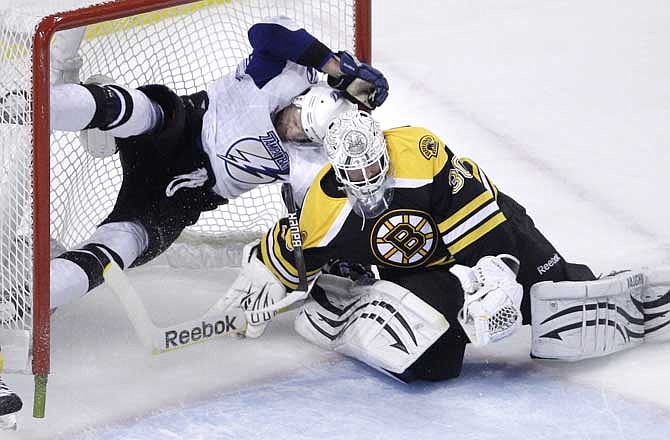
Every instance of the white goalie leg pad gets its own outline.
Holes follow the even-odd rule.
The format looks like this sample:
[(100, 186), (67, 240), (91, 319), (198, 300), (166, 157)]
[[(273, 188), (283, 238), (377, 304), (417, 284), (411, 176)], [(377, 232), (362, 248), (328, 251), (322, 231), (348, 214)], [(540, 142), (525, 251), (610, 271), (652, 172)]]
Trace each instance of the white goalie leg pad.
[(644, 342), (645, 331), (644, 295), (647, 288), (647, 276), (645, 271), (628, 271), (593, 281), (574, 282), (570, 281), (537, 283), (531, 287), (532, 335), (531, 355), (536, 358), (557, 359), (570, 361), (602, 356), (636, 346)]
[(310, 296), (303, 305), (293, 325), (298, 333), (311, 342), (325, 349), (334, 350), (337, 338), (351, 316), (357, 310), (357, 305), (361, 303), (361, 297), (351, 291), (354, 282), (348, 278), (327, 274), (321, 274), (310, 291)]
[(665, 342), (670, 341), (670, 266), (662, 267), (645, 270), (645, 287), (643, 291), (642, 303), (645, 319), (645, 334), (644, 338), (645, 342)]
[(510, 255), (502, 254), (498, 256), (488, 256), (481, 258), (473, 268), (461, 265), (455, 265), (449, 270), (460, 280), (464, 293), (464, 304), (458, 315), (458, 320), (473, 345), (480, 346), (500, 340), (510, 335), (520, 327), (522, 320), (520, 306), (523, 296), (523, 287), (515, 280), (519, 265), (519, 260)]
[(402, 373), (420, 357), (450, 326), (445, 317), (410, 291), (392, 282), (378, 280), (370, 285), (370, 278), (363, 284), (338, 277), (322, 275), (325, 282), (316, 282), (327, 292), (307, 301), (295, 321), (296, 331), (307, 339), (325, 348), (336, 351), (359, 360), (385, 373)]

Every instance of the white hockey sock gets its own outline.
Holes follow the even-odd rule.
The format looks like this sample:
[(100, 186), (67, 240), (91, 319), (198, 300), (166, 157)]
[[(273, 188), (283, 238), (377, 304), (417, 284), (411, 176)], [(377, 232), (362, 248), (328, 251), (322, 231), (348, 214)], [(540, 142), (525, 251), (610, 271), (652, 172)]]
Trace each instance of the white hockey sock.
[(51, 261), (50, 278), (51, 285), (50, 294), (52, 308), (58, 307), (77, 299), (102, 283), (102, 275), (103, 267), (97, 254), (104, 251), (106, 256), (110, 254), (124, 268), (132, 264), (146, 249), (148, 245), (148, 237), (143, 227), (135, 222), (119, 222), (105, 224), (99, 227), (87, 241), (76, 249), (65, 253)]
[(114, 251), (121, 259), (123, 263), (123, 267), (128, 267), (145, 251), (148, 245), (148, 236), (146, 231), (143, 226), (138, 223), (132, 222), (115, 222), (104, 224), (97, 228), (88, 240), (84, 244), (90, 243), (101, 244)]
[(50, 109), (51, 125), (51, 130), (70, 131), (80, 131), (90, 123), (95, 113), (96, 107), (96, 103), (91, 93), (84, 87), (78, 84), (64, 84), (51, 87)]
[[(159, 105), (150, 100), (144, 93), (136, 89), (131, 89), (115, 85), (112, 90), (120, 97), (122, 104), (122, 108), (118, 118), (109, 125), (114, 128), (108, 130), (101, 128), (114, 137), (125, 138), (143, 134), (153, 130), (163, 121), (163, 113)], [(129, 104), (126, 96), (119, 92), (119, 88), (127, 92), (132, 100), (132, 109), (128, 109)], [(123, 121), (127, 116), (127, 121)]]
[[(63, 84), (51, 86), (51, 126), (52, 130), (71, 131), (78, 131), (87, 128), (99, 128), (106, 131), (113, 136), (123, 138), (143, 134), (152, 130), (162, 123), (163, 113), (159, 105), (150, 100), (145, 94), (138, 90), (115, 85), (95, 86), (87, 86), (92, 87), (106, 88), (108, 98), (116, 101), (116, 105), (110, 108), (105, 100), (100, 97), (96, 98), (87, 87), (77, 84)], [(104, 126), (88, 127), (100, 113), (113, 111), (114, 114), (105, 113), (103, 120), (110, 121)]]
[(89, 281), (86, 272), (77, 264), (69, 260), (62, 258), (56, 258), (51, 261), (50, 270), (50, 308), (56, 308), (75, 300), (88, 292)]

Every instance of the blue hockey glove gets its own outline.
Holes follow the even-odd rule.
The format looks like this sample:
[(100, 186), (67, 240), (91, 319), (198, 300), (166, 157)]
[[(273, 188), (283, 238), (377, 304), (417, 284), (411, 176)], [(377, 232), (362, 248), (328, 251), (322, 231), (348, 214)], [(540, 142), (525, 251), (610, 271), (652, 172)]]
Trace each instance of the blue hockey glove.
[(345, 96), (353, 102), (362, 104), (371, 109), (373, 109), (383, 104), (387, 97), (389, 87), (388, 82), (382, 73), (377, 69), (365, 63), (361, 63), (355, 56), (346, 51), (342, 51), (338, 53), (340, 60), (340, 69), (343, 74), (340, 78), (336, 78), (329, 76), (328, 81), (329, 85), (345, 92)]

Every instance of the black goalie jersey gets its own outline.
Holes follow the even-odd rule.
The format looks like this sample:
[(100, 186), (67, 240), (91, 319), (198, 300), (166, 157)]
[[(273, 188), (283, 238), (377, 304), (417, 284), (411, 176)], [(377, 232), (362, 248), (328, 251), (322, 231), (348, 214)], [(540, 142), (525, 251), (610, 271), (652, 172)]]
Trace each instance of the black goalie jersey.
[[(498, 189), (472, 160), (455, 156), (437, 136), (423, 128), (404, 127), (385, 131), (391, 165), (390, 177), (395, 191), (389, 208), (376, 218), (365, 220), (354, 212), (344, 192), (340, 190), (331, 166), (326, 166), (318, 175), (307, 193), (300, 215), (300, 228), (302, 232), (304, 252), (309, 279), (315, 277), (322, 266), (331, 258), (341, 258), (351, 262), (377, 266), (381, 269), (410, 270), (440, 266), (447, 267), (456, 263), (473, 266), (481, 256), (505, 253), (516, 254), (516, 246), (509, 222), (498, 204)], [(287, 233), (288, 224), (286, 219), (282, 219), (261, 240), (261, 258), (284, 285), (291, 289), (297, 288), (298, 278)]]

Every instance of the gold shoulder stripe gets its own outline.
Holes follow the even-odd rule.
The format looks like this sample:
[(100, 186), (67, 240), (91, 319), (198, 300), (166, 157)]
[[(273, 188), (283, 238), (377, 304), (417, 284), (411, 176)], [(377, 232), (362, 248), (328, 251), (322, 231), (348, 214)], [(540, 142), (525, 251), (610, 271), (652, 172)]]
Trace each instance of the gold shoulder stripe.
[(493, 198), (492, 193), (485, 191), (461, 208), (455, 213), (439, 224), (438, 228), (441, 233), (445, 232), (461, 221)]
[(449, 252), (454, 255), (461, 251), (465, 248), (478, 240), (499, 225), (507, 220), (502, 212), (500, 212), (476, 228), (452, 245), (448, 247)]

